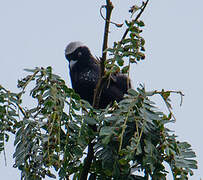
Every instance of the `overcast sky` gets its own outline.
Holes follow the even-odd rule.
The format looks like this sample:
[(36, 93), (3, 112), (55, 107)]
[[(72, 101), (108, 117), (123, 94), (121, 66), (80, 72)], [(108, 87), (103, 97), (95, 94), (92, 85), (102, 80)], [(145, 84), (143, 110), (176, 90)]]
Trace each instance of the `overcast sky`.
[[(195, 175), (189, 179), (194, 180), (198, 180), (203, 177), (203, 144), (202, 140), (203, 132), (202, 104), (203, 100), (203, 85), (202, 81), (203, 69), (202, 55), (203, 49), (202, 45), (203, 39), (203, 0), (151, 0), (142, 18), (146, 25), (143, 32), (143, 35), (146, 41), (146, 60), (134, 66), (131, 72), (131, 78), (135, 89), (139, 83), (144, 83), (147, 90), (181, 90), (185, 95), (182, 107), (179, 106), (179, 97), (175, 96), (172, 98), (174, 107), (174, 111), (177, 121), (172, 127), (180, 140), (189, 142), (196, 153), (199, 169), (195, 171)], [(52, 66), (55, 73), (61, 76), (70, 87), (68, 64), (64, 57), (64, 50), (67, 43), (78, 40), (84, 42), (96, 56), (100, 56), (101, 52), (104, 23), (99, 14), (99, 9), (101, 5), (105, 3), (105, 0), (92, 1), (76, 0), (14, 0), (0, 0), (0, 60), (1, 64), (0, 77), (0, 84), (13, 91), (17, 91), (16, 85), (18, 80), (25, 76), (24, 68), (45, 67)], [(7, 166), (5, 168), (3, 154), (0, 155), (0, 179), (5, 179), (9, 180), (20, 179), (20, 172), (12, 167), (13, 142), (12, 141), (6, 146)], [(120, 23), (129, 18), (128, 10), (133, 3), (139, 1), (127, 0), (113, 0), (115, 7), (112, 16), (112, 20)], [(111, 25), (110, 36), (110, 45), (116, 40), (120, 39), (123, 33), (124, 29), (119, 30)]]

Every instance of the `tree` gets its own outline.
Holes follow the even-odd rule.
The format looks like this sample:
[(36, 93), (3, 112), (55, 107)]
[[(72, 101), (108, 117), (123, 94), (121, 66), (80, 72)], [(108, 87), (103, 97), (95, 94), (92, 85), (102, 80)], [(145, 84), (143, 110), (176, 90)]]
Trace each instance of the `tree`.
[[(154, 90), (150, 92), (145, 92), (145, 88), (142, 84), (136, 90), (130, 89), (128, 93), (122, 101), (104, 109), (97, 108), (100, 99), (99, 95), (102, 90), (102, 85), (112, 73), (120, 71), (125, 74), (129, 74), (130, 64), (137, 63), (145, 58), (144, 49), (145, 40), (142, 36), (142, 29), (144, 22), (140, 18), (146, 7), (149, 1), (143, 2), (140, 6), (134, 5), (129, 11), (132, 15), (133, 19), (125, 22), (126, 30), (121, 39), (111, 48), (108, 47), (108, 40), (109, 24), (112, 23), (118, 28), (124, 25), (115, 23), (111, 21), (111, 13), (113, 9), (113, 5), (110, 0), (106, 0), (106, 5), (102, 6), (100, 10), (102, 16), (105, 21), (103, 52), (101, 59), (101, 72), (100, 79), (95, 90), (94, 102), (92, 106), (88, 103), (80, 98), (73, 90), (66, 85), (63, 79), (52, 73), (52, 67), (43, 68), (27, 69), (31, 74), (27, 76), (18, 82), (19, 92), (14, 94), (0, 85), (0, 151), (4, 152), (4, 145), (9, 139), (10, 132), (15, 135), (15, 143), (16, 148), (14, 153), (15, 165), (21, 172), (22, 179), (41, 179), (47, 176), (54, 178), (54, 173), (49, 169), (52, 168), (57, 172), (60, 179), (68, 179), (72, 177), (76, 179), (149, 179), (166, 179), (167, 172), (163, 163), (168, 163), (171, 168), (174, 179), (188, 179), (188, 176), (193, 174), (192, 169), (197, 168), (197, 163), (194, 159), (195, 155), (190, 146), (187, 142), (180, 142), (176, 140), (177, 136), (165, 126), (176, 121), (172, 112), (170, 100), (171, 94), (175, 93), (181, 95), (181, 103), (183, 95), (182, 92), (176, 91)], [(169, 114), (160, 113), (150, 96), (160, 95), (168, 108)], [(28, 91), (33, 99), (33, 107), (28, 109), (23, 106), (24, 96)], [(103, 16), (101, 9), (106, 9), (106, 17)], [(134, 174), (143, 170), (144, 176)], [(91, 127), (97, 125), (97, 132), (93, 131)], [(29, 90), (30, 84), (33, 86)]]

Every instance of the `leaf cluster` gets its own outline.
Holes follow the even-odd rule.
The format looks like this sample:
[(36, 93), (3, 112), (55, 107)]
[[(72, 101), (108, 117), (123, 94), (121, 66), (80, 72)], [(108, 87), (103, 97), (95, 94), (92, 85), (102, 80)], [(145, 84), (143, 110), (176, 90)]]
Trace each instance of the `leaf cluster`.
[[(1, 133), (4, 134), (11, 130), (7, 127), (15, 128), (15, 141), (14, 143), (16, 147), (14, 155), (15, 161), (15, 166), (21, 171), (22, 179), (41, 179), (47, 176), (54, 178), (57, 176), (49, 169), (53, 167), (61, 179), (70, 179), (73, 175), (73, 179), (79, 179), (85, 162), (86, 149), (91, 140), (93, 144), (94, 156), (90, 169), (90, 178), (103, 179), (146, 179), (150, 177), (153, 179), (166, 179), (167, 172), (163, 164), (164, 161), (169, 164), (173, 173), (174, 179), (187, 179), (188, 175), (193, 173), (191, 170), (197, 168), (197, 162), (193, 159), (195, 155), (190, 146), (187, 142), (180, 142), (176, 140), (176, 136), (165, 126), (169, 123), (174, 122), (172, 114), (167, 115), (157, 110), (154, 102), (150, 100), (150, 96), (161, 95), (159, 91), (147, 92), (142, 85), (136, 90), (130, 89), (128, 95), (119, 103), (115, 102), (112, 106), (102, 110), (95, 109), (87, 102), (81, 99), (72, 89), (67, 87), (62, 79), (58, 76), (53, 74), (51, 67), (45, 68), (37, 68), (33, 70), (29, 70), (32, 74), (19, 81), (18, 86), (21, 90), (19, 94), (12, 94), (8, 96), (8, 91), (2, 88), (1, 99), (1, 103), (6, 103), (5, 108), (1, 109)], [(30, 109), (21, 107), (22, 97), (26, 91), (27, 85), (34, 81), (34, 88), (29, 90), (32, 97), (37, 103)], [(144, 171), (145, 177), (137, 176), (133, 173)], [(161, 91), (162, 95), (169, 96), (169, 92)], [(92, 126), (97, 127), (97, 131), (93, 131)], [(21, 115), (17, 114), (20, 107)], [(15, 117), (20, 117), (17, 121)], [(2, 139), (3, 143), (7, 139)], [(2, 149), (5, 144), (1, 144)], [(8, 125), (7, 122), (13, 123)], [(14, 118), (10, 118), (11, 114)], [(12, 107), (12, 113), (10, 113)]]
[(7, 90), (3, 87), (0, 84), (0, 151), (1, 153), (4, 149), (5, 142), (8, 142), (9, 138), (9, 133), (15, 134), (16, 129), (18, 126), (17, 120), (18, 118), (18, 112), (16, 112), (17, 104), (21, 103), (20, 102), (18, 95)]
[[(114, 46), (111, 48), (107, 48), (105, 51), (109, 52), (111, 57), (106, 61), (105, 62), (105, 67), (108, 72), (113, 73), (120, 72), (120, 71), (124, 74), (128, 73), (130, 66), (131, 63), (136, 63), (141, 60), (145, 60), (145, 56), (143, 52), (145, 51), (144, 44), (145, 46), (145, 41), (143, 37), (141, 35), (142, 31), (140, 28), (144, 26), (144, 21), (140, 21), (136, 20), (138, 21), (129, 21), (131, 22), (125, 21), (126, 26), (129, 30), (129, 37), (127, 37), (118, 42), (114, 42)], [(126, 57), (128, 61), (127, 65), (126, 62)]]

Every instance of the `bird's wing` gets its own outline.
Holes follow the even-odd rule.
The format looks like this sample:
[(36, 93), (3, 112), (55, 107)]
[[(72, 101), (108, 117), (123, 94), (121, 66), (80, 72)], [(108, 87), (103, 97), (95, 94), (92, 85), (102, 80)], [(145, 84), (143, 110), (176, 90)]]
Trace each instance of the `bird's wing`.
[(93, 56), (93, 58), (96, 64), (100, 65), (101, 61), (101, 58), (100, 58), (96, 56), (95, 55), (95, 59)]
[(125, 75), (120, 73), (116, 73), (118, 74), (113, 74), (111, 77), (111, 84), (113, 84), (123, 92), (124, 94), (128, 92), (126, 91), (131, 88), (131, 82), (128, 76)]

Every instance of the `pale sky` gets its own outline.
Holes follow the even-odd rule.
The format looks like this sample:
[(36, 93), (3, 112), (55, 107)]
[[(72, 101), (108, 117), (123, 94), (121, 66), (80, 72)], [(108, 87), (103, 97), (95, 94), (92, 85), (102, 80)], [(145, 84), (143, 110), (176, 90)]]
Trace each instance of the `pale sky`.
[[(169, 127), (174, 129), (180, 140), (189, 142), (196, 153), (199, 169), (195, 171), (195, 175), (188, 179), (197, 180), (203, 177), (203, 142), (202, 144), (203, 128), (202, 108), (203, 96), (202, 70), (203, 64), (202, 60), (203, 24), (203, 13), (202, 9), (203, 5), (203, 0), (151, 0), (149, 5), (141, 19), (146, 23), (143, 33), (146, 43), (146, 60), (133, 67), (131, 73), (131, 78), (135, 89), (139, 83), (144, 83), (147, 90), (180, 90), (185, 94), (183, 105), (179, 106), (180, 101), (178, 96), (174, 95), (173, 101), (174, 113), (178, 122)], [(68, 42), (75, 41), (81, 41), (86, 44), (96, 56), (100, 56), (102, 44), (104, 22), (99, 14), (99, 9), (101, 5), (105, 3), (105, 0), (92, 1), (76, 0), (72, 1), (68, 0), (0, 0), (0, 47), (1, 51), (0, 56), (1, 65), (0, 78), (0, 84), (13, 91), (17, 91), (16, 85), (18, 80), (25, 76), (24, 68), (31, 68), (52, 66), (55, 73), (61, 76), (70, 87), (68, 64), (64, 57), (64, 49)], [(12, 156), (14, 149), (12, 139), (6, 147), (7, 167), (5, 167), (3, 153), (0, 156), (0, 179), (14, 180), (20, 179), (20, 172), (12, 167), (13, 163)], [(112, 16), (112, 20), (120, 23), (129, 18), (128, 9), (135, 2), (140, 1), (126, 0), (112, 0), (115, 6)], [(111, 25), (110, 36), (110, 45), (116, 40), (120, 39), (123, 33), (124, 29), (120, 30)]]

